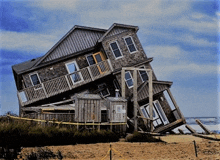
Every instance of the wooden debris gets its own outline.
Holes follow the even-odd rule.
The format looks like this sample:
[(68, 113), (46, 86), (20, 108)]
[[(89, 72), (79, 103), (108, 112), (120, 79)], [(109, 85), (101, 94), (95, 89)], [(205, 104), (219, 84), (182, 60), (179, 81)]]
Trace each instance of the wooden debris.
[(191, 127), (187, 124), (185, 126), (191, 133), (196, 134), (196, 131)]
[(180, 134), (184, 134), (183, 130), (182, 129), (178, 129), (178, 130)]
[(198, 125), (204, 130), (206, 134), (213, 134), (207, 127), (202, 124), (200, 120), (197, 119), (195, 120)]

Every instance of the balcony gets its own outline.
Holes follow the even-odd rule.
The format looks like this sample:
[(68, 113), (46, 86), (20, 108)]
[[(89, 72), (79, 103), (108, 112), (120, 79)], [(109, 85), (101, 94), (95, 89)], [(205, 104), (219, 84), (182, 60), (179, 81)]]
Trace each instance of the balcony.
[(96, 64), (95, 64), (79, 70), (70, 74), (65, 75), (45, 82), (39, 84), (22, 90), (18, 91), (18, 96), (21, 106), (25, 106), (32, 103), (54, 96), (59, 94), (73, 89), (88, 83), (96, 80), (110, 74), (113, 71), (109, 59)]

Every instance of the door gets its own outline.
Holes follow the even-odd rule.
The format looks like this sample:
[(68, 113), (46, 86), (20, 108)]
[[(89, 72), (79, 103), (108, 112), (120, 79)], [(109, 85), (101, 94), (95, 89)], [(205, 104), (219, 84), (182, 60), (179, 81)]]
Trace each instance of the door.
[(106, 60), (106, 59), (102, 52), (98, 52), (94, 54), (93, 55), (94, 60), (97, 65), (98, 69), (100, 73), (101, 74), (105, 73), (107, 71), (107, 67), (106, 67), (104, 62), (102, 62)]

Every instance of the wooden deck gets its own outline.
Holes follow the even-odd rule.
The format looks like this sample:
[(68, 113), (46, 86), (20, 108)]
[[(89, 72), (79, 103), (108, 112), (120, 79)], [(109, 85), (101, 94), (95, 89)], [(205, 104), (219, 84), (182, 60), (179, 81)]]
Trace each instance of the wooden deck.
[(73, 89), (88, 83), (105, 76), (111, 74), (112, 70), (111, 64), (109, 60), (106, 60), (94, 65), (89, 66), (78, 71), (70, 74), (53, 79), (25, 89), (18, 91), (18, 96), (21, 106), (24, 106), (38, 101), (43, 99), (48, 98)]

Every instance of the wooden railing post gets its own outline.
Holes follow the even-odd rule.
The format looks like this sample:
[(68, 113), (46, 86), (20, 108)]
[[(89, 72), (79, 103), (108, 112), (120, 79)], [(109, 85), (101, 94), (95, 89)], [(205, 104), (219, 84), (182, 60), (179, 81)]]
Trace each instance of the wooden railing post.
[(94, 79), (92, 75), (92, 73), (90, 67), (85, 67), (87, 68), (89, 73), (92, 80), (93, 82), (94, 80)]
[(44, 91), (46, 98), (48, 98), (48, 95), (45, 89), (44, 84), (45, 83), (41, 83), (43, 91)]

